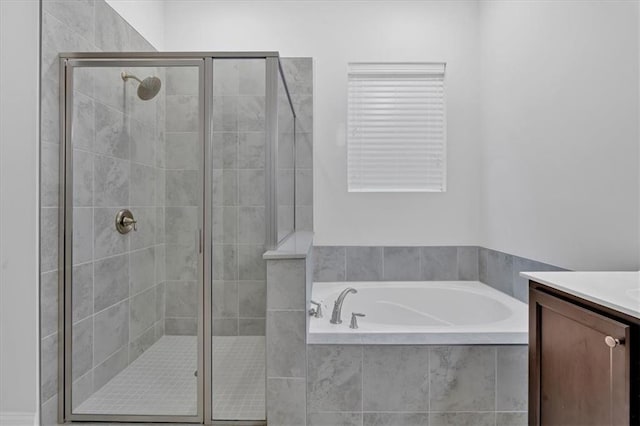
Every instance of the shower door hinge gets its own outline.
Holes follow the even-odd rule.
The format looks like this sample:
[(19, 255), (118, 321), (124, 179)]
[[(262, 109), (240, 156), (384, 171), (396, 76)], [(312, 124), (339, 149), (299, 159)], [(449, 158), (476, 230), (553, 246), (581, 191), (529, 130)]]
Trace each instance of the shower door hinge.
[(198, 252), (201, 253), (202, 253), (203, 242), (202, 241), (202, 231), (200, 228), (197, 232), (197, 236)]

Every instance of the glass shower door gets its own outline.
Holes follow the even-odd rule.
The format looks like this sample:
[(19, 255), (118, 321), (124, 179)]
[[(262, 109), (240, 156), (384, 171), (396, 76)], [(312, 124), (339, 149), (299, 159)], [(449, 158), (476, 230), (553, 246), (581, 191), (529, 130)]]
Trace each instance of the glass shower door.
[(64, 409), (66, 420), (200, 421), (202, 417), (202, 332), (202, 257), (201, 253), (203, 140), (203, 60), (95, 60), (69, 59), (65, 68), (65, 120), (63, 142), (65, 191), (64, 196), (64, 337)]

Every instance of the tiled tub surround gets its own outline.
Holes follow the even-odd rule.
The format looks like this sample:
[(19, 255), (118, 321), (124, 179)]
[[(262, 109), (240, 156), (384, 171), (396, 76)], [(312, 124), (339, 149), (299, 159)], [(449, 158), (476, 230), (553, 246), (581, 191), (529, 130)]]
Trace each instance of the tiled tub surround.
[(523, 271), (556, 271), (562, 269), (555, 266), (485, 248), (473, 246), (382, 247), (344, 246), (315, 246), (314, 251), (314, 282), (356, 281), (480, 281), (524, 302), (528, 300), (528, 282), (518, 274)]
[[(309, 426), (383, 426), (463, 425), (474, 426), (525, 426), (527, 422), (527, 346), (413, 346), (309, 345), (307, 353), (307, 401)], [(297, 423), (284, 421), (277, 424), (292, 425)]]

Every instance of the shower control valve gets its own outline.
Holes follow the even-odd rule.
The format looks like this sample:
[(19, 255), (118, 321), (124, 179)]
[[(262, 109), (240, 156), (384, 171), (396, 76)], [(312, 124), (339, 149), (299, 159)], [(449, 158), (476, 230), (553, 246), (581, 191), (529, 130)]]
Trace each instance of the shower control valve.
[(122, 209), (117, 213), (115, 221), (115, 225), (118, 232), (122, 234), (128, 234), (132, 229), (137, 232), (137, 222), (134, 218), (130, 210), (126, 209)]

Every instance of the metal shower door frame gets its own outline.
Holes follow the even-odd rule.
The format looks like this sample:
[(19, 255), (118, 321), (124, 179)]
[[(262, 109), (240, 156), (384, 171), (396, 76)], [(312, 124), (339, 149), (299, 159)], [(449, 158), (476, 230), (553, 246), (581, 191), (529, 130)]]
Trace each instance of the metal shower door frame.
[[(98, 52), (60, 53), (60, 139), (59, 196), (60, 202), (59, 217), (58, 368), (58, 418), (61, 423), (77, 421), (118, 422), (197, 423), (245, 426), (257, 426), (266, 425), (266, 421), (214, 420), (212, 414), (213, 355), (212, 350), (212, 286), (213, 241), (211, 217), (212, 211), (212, 167), (211, 156), (213, 121), (212, 101), (213, 95), (213, 61), (221, 59), (264, 59), (266, 84), (265, 103), (265, 185), (266, 223), (265, 250), (275, 248), (280, 242), (277, 237), (278, 103), (278, 81), (280, 74), (294, 119), (294, 139), (295, 135), (296, 115), (281, 65), (278, 52), (136, 52), (118, 53)], [(72, 414), (72, 372), (71, 368), (72, 346), (72, 274), (73, 164), (71, 139), (73, 111), (73, 69), (77, 67), (125, 67), (146, 67), (197, 66), (199, 70), (199, 136), (202, 154), (200, 172), (201, 192), (199, 198), (198, 236), (200, 249), (198, 259), (198, 343), (197, 414), (192, 416), (79, 414)]]
[(197, 67), (199, 71), (199, 136), (203, 156), (200, 171), (200, 183), (204, 182), (205, 164), (205, 150), (209, 149), (206, 139), (209, 120), (205, 120), (206, 112), (211, 106), (207, 104), (206, 89), (209, 85), (205, 76), (205, 57), (167, 58), (163, 57), (144, 59), (137, 55), (103, 54), (60, 54), (60, 196), (59, 233), (59, 270), (58, 361), (58, 416), (60, 422), (84, 421), (137, 422), (169, 422), (204, 423), (204, 384), (206, 375), (203, 346), (204, 330), (204, 317), (207, 313), (204, 309), (204, 253), (202, 239), (202, 233), (204, 218), (204, 189), (201, 188), (198, 205), (199, 210), (198, 225), (199, 233), (198, 280), (199, 290), (198, 317), (197, 369), (199, 373), (197, 379), (197, 409), (195, 415), (182, 415), (74, 414), (72, 408), (72, 278), (73, 264), (72, 259), (73, 237), (73, 151), (72, 140), (74, 85), (73, 87), (74, 68), (129, 67)]

